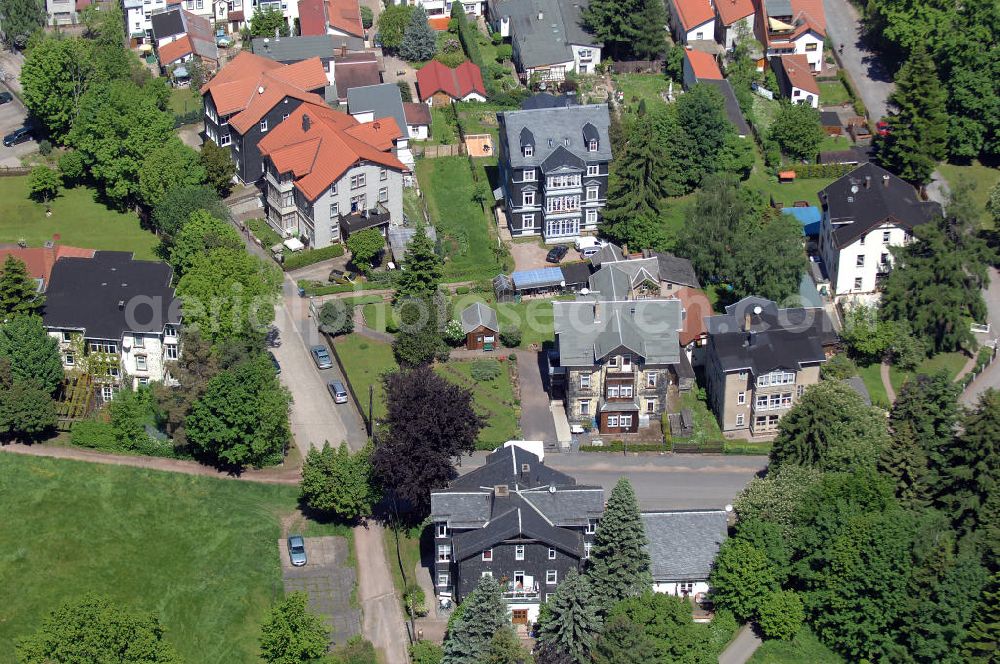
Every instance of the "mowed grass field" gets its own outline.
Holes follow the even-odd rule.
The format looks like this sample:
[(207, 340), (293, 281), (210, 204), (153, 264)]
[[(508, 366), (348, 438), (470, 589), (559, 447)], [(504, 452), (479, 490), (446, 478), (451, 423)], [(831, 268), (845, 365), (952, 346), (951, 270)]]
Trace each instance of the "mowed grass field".
[(59, 196), (49, 204), (53, 215), (46, 217), (46, 206), (28, 199), (27, 176), (0, 177), (0, 242), (16, 242), (22, 239), (30, 246), (38, 247), (58, 233), (62, 244), (95, 249), (134, 252), (137, 259), (155, 259), (154, 248), (159, 242), (153, 234), (141, 228), (137, 216), (132, 213), (122, 213), (109, 209), (94, 199), (95, 191), (85, 187), (62, 189)]
[(18, 637), (33, 633), (50, 612), (65, 601), (93, 591), (137, 609), (158, 612), (167, 636), (186, 662), (238, 663), (257, 662), (259, 629), (271, 605), (284, 594), (277, 541), (281, 534), (280, 519), (297, 508), (297, 487), (267, 485), (113, 466), (0, 453), (0, 510), (4, 516), (0, 534), (0, 586), (4, 599), (0, 608), (0, 662), (14, 662), (14, 642)]

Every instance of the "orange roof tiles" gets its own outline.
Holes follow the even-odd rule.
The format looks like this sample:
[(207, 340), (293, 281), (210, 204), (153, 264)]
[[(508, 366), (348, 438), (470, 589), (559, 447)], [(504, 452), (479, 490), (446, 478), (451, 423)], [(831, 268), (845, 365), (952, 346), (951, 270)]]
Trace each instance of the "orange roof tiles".
[(821, 35), (825, 36), (826, 32), (826, 21), (823, 0), (790, 0), (796, 20), (800, 18), (812, 24), (812, 27)]
[(239, 54), (202, 87), (202, 95), (210, 94), (219, 115), (235, 114), (229, 121), (230, 125), (240, 133), (244, 133), (286, 96), (314, 103), (323, 103), (322, 97), (306, 91), (325, 87), (328, 83), (322, 63), (318, 57), (287, 65), (244, 51)]
[(158, 48), (159, 61), (162, 67), (168, 65), (184, 57), (193, 53), (193, 48), (189, 38), (186, 34), (174, 41), (166, 44)]
[(300, 35), (306, 36), (326, 35), (328, 26), (340, 32), (359, 37), (364, 37), (364, 32), (358, 0), (298, 0)]
[(433, 30), (438, 31), (444, 31), (448, 30), (450, 18), (450, 15), (446, 16), (434, 16), (428, 17), (428, 23)]
[(754, 14), (755, 10), (752, 0), (717, 0), (715, 7), (719, 17), (723, 25), (729, 26), (746, 17)]
[(454, 99), (461, 99), (472, 93), (476, 93), (486, 97), (485, 87), (479, 67), (468, 61), (463, 62), (454, 69), (449, 68), (438, 61), (432, 60), (417, 72), (417, 82), (421, 100), (425, 101), (437, 92), (444, 92)]
[(710, 0), (673, 0), (675, 9), (678, 16), (685, 31), (689, 31), (713, 19), (714, 13)]
[(682, 329), (679, 335), (680, 346), (685, 346), (701, 337), (707, 333), (707, 327), (705, 323), (705, 318), (714, 315), (711, 303), (705, 293), (701, 290), (688, 287), (684, 287), (674, 291), (674, 295), (681, 301), (685, 311)]
[(299, 28), (301, 36), (315, 36), (327, 34), (326, 26), (327, 24), (326, 5), (324, 0), (298, 0), (299, 24)]
[(793, 55), (786, 55), (776, 58), (780, 63), (791, 85), (795, 87), (814, 94), (818, 96), (820, 93), (818, 84), (813, 75), (806, 54), (795, 54)]
[(50, 247), (23, 248), (16, 245), (0, 245), (0, 265), (11, 255), (25, 263), (29, 275), (34, 279), (41, 279), (47, 285), (53, 268), (57, 260), (64, 257), (90, 258), (94, 256), (95, 250), (69, 246), (57, 245)]
[(723, 76), (714, 57), (710, 54), (689, 48), (685, 50), (684, 54), (690, 65), (697, 79), (722, 80)]
[(392, 118), (380, 119), (370, 123), (360, 124), (350, 116), (333, 110), (321, 103), (304, 103), (259, 141), (258, 148), (263, 156), (270, 158), (279, 172), (292, 172), (296, 178), (295, 185), (310, 201), (314, 201), (352, 166), (360, 161), (369, 161), (402, 171), (407, 169), (394, 155), (386, 151), (402, 134)]

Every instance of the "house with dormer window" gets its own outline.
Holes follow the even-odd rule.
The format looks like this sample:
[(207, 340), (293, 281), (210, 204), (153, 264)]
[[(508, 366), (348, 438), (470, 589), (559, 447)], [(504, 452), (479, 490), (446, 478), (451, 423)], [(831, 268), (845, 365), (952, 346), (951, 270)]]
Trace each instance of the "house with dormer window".
[(570, 242), (581, 234), (595, 234), (607, 201), (608, 174), (612, 156), (608, 129), (610, 122), (607, 105), (601, 104), (513, 111), (498, 113), (500, 132), (499, 163), (501, 186), (497, 193), (503, 198), (512, 237), (542, 235), (546, 243)]

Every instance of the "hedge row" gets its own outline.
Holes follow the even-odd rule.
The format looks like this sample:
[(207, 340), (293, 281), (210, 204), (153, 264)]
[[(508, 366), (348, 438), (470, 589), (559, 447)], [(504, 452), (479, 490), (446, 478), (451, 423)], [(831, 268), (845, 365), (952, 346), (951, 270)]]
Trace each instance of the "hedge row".
[(583, 452), (668, 452), (671, 450), (662, 443), (631, 443), (626, 446), (623, 441), (612, 441), (601, 446), (589, 445), (581, 445), (579, 449)]
[(343, 256), (345, 251), (344, 246), (340, 244), (334, 244), (320, 249), (309, 250), (293, 253), (291, 255), (285, 254), (283, 269), (288, 271), (311, 265), (329, 259)]
[(831, 163), (833, 164), (798, 164), (792, 167), (798, 178), (839, 178), (855, 169), (855, 165)]
[(311, 285), (307, 282), (300, 282), (299, 285), (304, 290), (307, 295), (317, 296), (348, 292), (359, 290), (356, 286), (348, 284), (342, 285), (330, 285), (326, 286), (320, 285)]

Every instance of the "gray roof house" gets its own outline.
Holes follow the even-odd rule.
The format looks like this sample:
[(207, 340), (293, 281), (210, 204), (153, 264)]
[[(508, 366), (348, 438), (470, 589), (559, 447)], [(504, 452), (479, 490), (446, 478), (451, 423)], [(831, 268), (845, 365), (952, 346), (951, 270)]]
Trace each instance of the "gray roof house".
[[(405, 134), (407, 125), (400, 89), (395, 83), (383, 83), (383, 84), (354, 87), (347, 90), (348, 113), (363, 122), (372, 119), (392, 117), (396, 120), (398, 128)], [(367, 114), (371, 114), (372, 118), (357, 118)]]
[[(727, 537), (727, 513), (721, 510), (646, 512), (641, 515), (648, 539), (655, 590), (675, 594), (705, 592), (707, 586), (695, 584), (706, 584), (720, 546)], [(678, 587), (669, 587), (675, 583)]]
[[(388, 242), (390, 249), (392, 260), (398, 264), (405, 262), (405, 253), (416, 232), (416, 226), (400, 226), (398, 227), (391, 227), (388, 232)], [(429, 238), (432, 242), (436, 242), (437, 238), (436, 234), (436, 230), (433, 226), (425, 225), (425, 230)]]
[(480, 302), (475, 302), (464, 309), (461, 313), (460, 319), (463, 328), (463, 332), (467, 334), (476, 330), (481, 327), (484, 327), (495, 332), (499, 331), (496, 313), (493, 309)]
[(488, 0), (488, 15), (493, 28), (505, 37), (510, 37), (513, 50), (513, 58), (518, 70), (528, 76), (535, 72), (550, 80), (562, 80), (566, 72), (591, 73), (600, 61), (602, 43), (584, 29), (581, 15), (588, 5), (587, 0)]
[(254, 53), (282, 63), (289, 64), (316, 57), (324, 61), (324, 66), (336, 54), (343, 54), (349, 51), (360, 51), (364, 49), (364, 40), (358, 37), (343, 35), (313, 35), (309, 36), (295, 36), (275, 38), (257, 37), (253, 39), (251, 49)]

